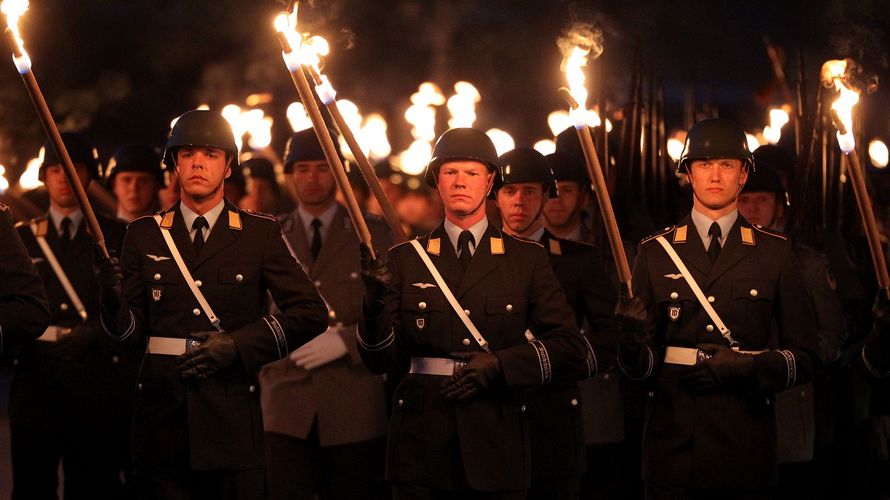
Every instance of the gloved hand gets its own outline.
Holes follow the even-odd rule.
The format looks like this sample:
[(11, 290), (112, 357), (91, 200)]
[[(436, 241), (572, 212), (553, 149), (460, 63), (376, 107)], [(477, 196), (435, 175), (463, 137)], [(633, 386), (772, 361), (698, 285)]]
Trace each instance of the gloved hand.
[(705, 344), (698, 348), (710, 356), (707, 360), (690, 368), (688, 372), (681, 376), (680, 381), (690, 389), (703, 392), (711, 391), (721, 387), (741, 387), (752, 381), (755, 375), (754, 355), (739, 353), (724, 345)]
[[(106, 316), (106, 320), (113, 320), (117, 317), (121, 304), (123, 272), (120, 262), (113, 249), (108, 249), (109, 257), (105, 257), (98, 243), (94, 245), (94, 257), (93, 272), (100, 289), (100, 302), (102, 307), (102, 311)], [(106, 325), (110, 327), (113, 323), (106, 321)]]
[(628, 289), (626, 284), (622, 283), (619, 288), (619, 301), (616, 307), (615, 313), (617, 321), (619, 337), (619, 341), (622, 346), (639, 348), (646, 340), (646, 329), (648, 316), (645, 305), (637, 295), (630, 300)]
[(178, 357), (176, 369), (182, 378), (187, 380), (192, 378), (205, 379), (233, 364), (239, 355), (234, 339), (228, 334), (209, 331), (191, 333), (190, 338), (201, 341), (201, 344)]
[(347, 354), (347, 347), (342, 338), (340, 333), (344, 326), (338, 323), (338, 325), (330, 327), (327, 330), (294, 351), (289, 356), (290, 360), (294, 362), (296, 366), (311, 370), (335, 360)]
[(505, 383), (503, 372), (500, 361), (494, 353), (478, 353), (459, 352), (451, 354), (453, 358), (466, 361), (466, 365), (442, 384), (441, 394), (450, 400), (462, 401), (473, 397), (486, 390), (495, 388)]
[(371, 253), (368, 247), (364, 243), (360, 243), (360, 260), (364, 294), (363, 307), (364, 313), (366, 317), (375, 317), (384, 309), (387, 288), (392, 281), (392, 277), (388, 269), (384, 260), (378, 255), (376, 259), (371, 259)]

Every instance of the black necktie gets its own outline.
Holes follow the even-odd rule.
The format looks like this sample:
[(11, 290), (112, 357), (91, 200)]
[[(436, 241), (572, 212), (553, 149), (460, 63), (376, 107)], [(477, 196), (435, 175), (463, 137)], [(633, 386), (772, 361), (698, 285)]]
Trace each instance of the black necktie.
[(313, 257), (313, 260), (317, 260), (319, 254), (321, 249), (322, 243), (322, 238), (320, 230), (322, 223), (317, 217), (311, 221), (312, 230), (313, 229), (311, 242), (310, 245), (310, 251)]
[(60, 239), (61, 245), (63, 249), (67, 249), (71, 240), (71, 221), (68, 217), (64, 217), (61, 222), (61, 234)]
[(472, 234), (469, 230), (464, 230), (459, 234), (458, 242), (459, 260), (462, 266), (463, 270), (465, 270), (469, 267), (472, 257), (470, 250), (469, 244), (475, 240)]
[(722, 234), (720, 226), (717, 222), (713, 222), (709, 230), (709, 234), (711, 237), (710, 243), (707, 252), (712, 263), (716, 262), (719, 256), (721, 250), (721, 246), (719, 240)]
[(194, 220), (192, 227), (196, 231), (193, 243), (194, 248), (197, 255), (200, 251), (203, 246), (205, 242), (203, 231), (203, 227), (209, 227), (207, 220), (203, 216), (199, 216)]

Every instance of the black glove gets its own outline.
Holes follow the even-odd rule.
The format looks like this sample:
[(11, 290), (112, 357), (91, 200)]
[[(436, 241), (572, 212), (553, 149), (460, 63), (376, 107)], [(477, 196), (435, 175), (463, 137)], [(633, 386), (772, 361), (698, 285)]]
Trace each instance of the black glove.
[(373, 260), (371, 257), (371, 252), (365, 244), (361, 242), (360, 247), (360, 260), (364, 294), (363, 307), (364, 313), (366, 317), (375, 317), (383, 310), (385, 303), (387, 288), (392, 281), (392, 277), (388, 269), (384, 260), (379, 256)]
[(462, 401), (475, 396), (485, 390), (492, 389), (505, 384), (502, 368), (498, 357), (492, 353), (478, 353), (458, 352), (451, 355), (456, 359), (465, 360), (466, 364), (462, 369), (453, 375), (442, 384), (441, 394), (450, 400)]
[(118, 258), (117, 258), (113, 249), (108, 249), (109, 257), (105, 257), (98, 243), (94, 247), (94, 257), (93, 272), (96, 280), (100, 288), (100, 300), (103, 315), (105, 315), (106, 323), (109, 327), (115, 323), (109, 322), (114, 320), (117, 316), (121, 306), (121, 302), (123, 271)]
[(648, 316), (645, 305), (637, 295), (630, 300), (626, 283), (622, 283), (619, 288), (619, 300), (615, 312), (619, 335), (619, 341), (623, 346), (639, 348), (646, 340), (646, 328)]
[(742, 388), (753, 381), (755, 374), (754, 355), (739, 353), (724, 345), (705, 344), (698, 348), (710, 356), (707, 360), (694, 366), (680, 378), (681, 383), (693, 390), (704, 392), (712, 391), (720, 387), (731, 387)]
[(238, 356), (238, 351), (234, 339), (228, 334), (209, 331), (191, 333), (190, 338), (201, 341), (200, 345), (189, 350), (177, 358), (177, 371), (183, 379), (190, 379), (194, 378), (203, 379), (213, 375), (231, 365), (235, 362)]

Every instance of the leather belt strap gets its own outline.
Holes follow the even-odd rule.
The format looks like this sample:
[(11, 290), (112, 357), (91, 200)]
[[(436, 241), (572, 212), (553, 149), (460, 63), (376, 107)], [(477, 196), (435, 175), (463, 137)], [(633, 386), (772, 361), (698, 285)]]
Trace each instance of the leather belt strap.
[(72, 328), (64, 327), (56, 325), (50, 325), (44, 332), (37, 340), (47, 342), (57, 342), (72, 332)]
[(82, 302), (64, 270), (60, 264), (51, 248), (47, 242), (45, 237), (37, 235), (38, 231), (37, 225), (32, 223), (30, 226), (37, 242), (67, 295), (83, 321), (87, 321), (87, 313)]
[(449, 358), (412, 357), (410, 365), (410, 373), (444, 376), (451, 376), (465, 366), (466, 362), (461, 360), (456, 360)]
[[(689, 366), (698, 364), (708, 359), (710, 355), (700, 349), (683, 347), (668, 346), (665, 352), (664, 363)], [(732, 349), (741, 354), (755, 355), (765, 352), (765, 350), (744, 350)]]
[(195, 339), (175, 338), (150, 336), (146, 350), (147, 354), (178, 356), (184, 354), (188, 350), (201, 343)]

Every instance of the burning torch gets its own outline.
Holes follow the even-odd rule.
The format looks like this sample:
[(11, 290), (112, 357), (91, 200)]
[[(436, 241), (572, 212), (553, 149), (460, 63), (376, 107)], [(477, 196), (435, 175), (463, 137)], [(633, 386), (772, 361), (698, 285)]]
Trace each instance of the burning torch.
[(584, 85), (585, 77), (583, 68), (587, 63), (588, 56), (591, 50), (591, 41), (578, 40), (583, 43), (574, 45), (568, 53), (564, 65), (569, 88), (560, 88), (559, 92), (569, 105), (571, 117), (582, 147), (588, 171), (591, 177), (602, 216), (617, 270), (619, 281), (627, 286), (629, 297), (632, 297), (631, 274), (604, 176), (588, 125), (589, 112), (586, 108), (587, 90)]
[(821, 72), (822, 84), (827, 87), (834, 87), (839, 93), (839, 97), (831, 106), (831, 118), (837, 130), (836, 136), (840, 148), (848, 160), (848, 169), (857, 203), (862, 219), (863, 226), (868, 240), (879, 287), (886, 290), (890, 285), (886, 261), (861, 165), (855, 146), (852, 118), (852, 107), (859, 102), (859, 91), (852, 83), (851, 69), (854, 63), (850, 58), (842, 60), (830, 60), (824, 63)]
[(20, 35), (18, 23), (22, 15), (28, 10), (28, 0), (4, 0), (0, 6), (0, 10), (5, 14), (7, 22), (6, 35), (13, 53), (13, 61), (22, 78), (42, 125), (58, 158), (62, 159), (62, 164), (67, 179), (84, 214), (90, 230), (105, 257), (109, 256), (104, 241), (104, 235), (99, 225), (94, 212), (68, 153), (49, 108), (33, 73), (31, 60), (24, 48), (24, 43)]

